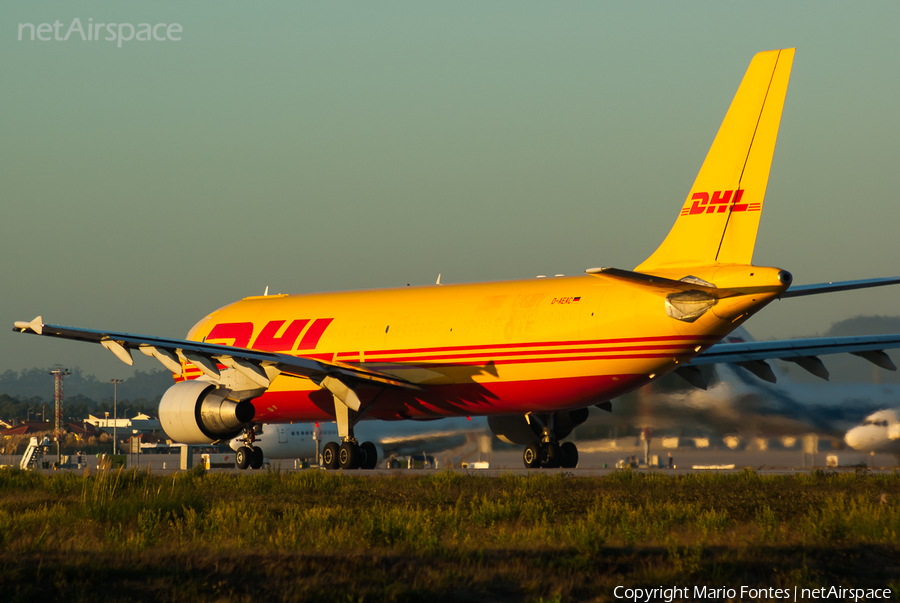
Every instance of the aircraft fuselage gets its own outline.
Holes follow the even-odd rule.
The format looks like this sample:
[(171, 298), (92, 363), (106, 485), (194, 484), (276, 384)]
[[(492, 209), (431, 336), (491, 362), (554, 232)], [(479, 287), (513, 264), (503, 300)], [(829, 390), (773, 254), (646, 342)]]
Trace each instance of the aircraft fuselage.
[[(727, 288), (747, 290), (746, 294), (719, 299), (691, 323), (667, 315), (666, 292), (614, 279), (603, 274), (457, 285), (440, 285), (339, 293), (250, 297), (215, 311), (196, 324), (187, 337), (191, 340), (288, 354), (372, 369), (416, 384), (420, 390), (362, 386), (356, 390), (364, 406), (377, 399), (366, 417), (386, 420), (559, 411), (580, 408), (619, 396), (669, 372), (712, 345), (786, 289), (775, 268), (711, 266), (707, 269), (671, 270), (657, 273), (674, 281), (689, 275)], [(264, 394), (254, 400), (257, 422), (333, 420), (333, 395), (308, 379), (279, 375)], [(184, 379), (200, 377), (200, 369), (184, 362)]]

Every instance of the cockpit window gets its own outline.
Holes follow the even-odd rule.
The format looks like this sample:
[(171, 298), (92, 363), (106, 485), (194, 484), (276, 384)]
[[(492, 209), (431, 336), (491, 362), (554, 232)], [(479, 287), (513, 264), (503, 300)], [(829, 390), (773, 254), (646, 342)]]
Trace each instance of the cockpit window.
[(869, 419), (864, 422), (864, 425), (872, 425), (882, 427), (888, 427), (888, 420)]

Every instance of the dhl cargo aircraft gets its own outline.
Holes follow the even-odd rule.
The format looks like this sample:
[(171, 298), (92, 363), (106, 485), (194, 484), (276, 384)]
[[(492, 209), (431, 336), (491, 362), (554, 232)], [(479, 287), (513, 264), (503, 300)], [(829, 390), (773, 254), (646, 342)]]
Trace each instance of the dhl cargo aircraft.
[(765, 358), (788, 358), (815, 372), (821, 363), (816, 355), (847, 350), (888, 366), (884, 349), (900, 346), (900, 336), (733, 344), (717, 343), (774, 299), (900, 282), (899, 277), (791, 288), (792, 274), (780, 268), (753, 266), (751, 260), (795, 49), (762, 52), (753, 58), (686, 200), (679, 205), (677, 221), (659, 248), (633, 271), (594, 267), (581, 276), (349, 292), (248, 297), (203, 317), (182, 340), (43, 324), (42, 318), (14, 324), (17, 331), (100, 343), (129, 365), (136, 348), (173, 371), (177, 382), (162, 398), (158, 412), (165, 432), (175, 441), (191, 444), (227, 441), (246, 430), (252, 441), (254, 424), (335, 420), (343, 444), (332, 443), (323, 450), (323, 462), (331, 468), (375, 467), (371, 443), (358, 444), (353, 427), (361, 418), (391, 420), (486, 415), (494, 432), (510, 441), (527, 444), (523, 457), (526, 467), (576, 466), (577, 450), (572, 442), (560, 443), (587, 414), (589, 405), (609, 406), (609, 400), (674, 371), (700, 386), (697, 364), (731, 361), (766, 379), (772, 374)]

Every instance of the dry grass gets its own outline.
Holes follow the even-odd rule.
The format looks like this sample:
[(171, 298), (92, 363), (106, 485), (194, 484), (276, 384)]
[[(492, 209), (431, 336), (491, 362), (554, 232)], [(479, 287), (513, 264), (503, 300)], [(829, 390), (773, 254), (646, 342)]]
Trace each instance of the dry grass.
[(103, 601), (129, 600), (218, 601), (611, 600), (613, 587), (703, 584), (773, 586), (843, 585), (900, 588), (900, 476), (815, 473), (796, 477), (755, 475), (670, 475), (624, 471), (602, 478), (582, 478), (564, 474), (514, 474), (493, 478), (448, 472), (366, 477), (311, 471), (241, 475), (196, 470), (165, 477), (125, 471), (62, 475), (0, 471), (0, 597), (13, 601), (56, 599)]

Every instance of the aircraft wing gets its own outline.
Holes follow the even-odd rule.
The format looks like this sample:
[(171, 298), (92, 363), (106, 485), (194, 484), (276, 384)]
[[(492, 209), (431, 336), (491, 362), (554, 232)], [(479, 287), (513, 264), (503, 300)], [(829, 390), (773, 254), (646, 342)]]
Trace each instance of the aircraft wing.
[(730, 363), (747, 369), (766, 381), (775, 382), (775, 377), (765, 360), (778, 359), (793, 362), (815, 375), (827, 380), (829, 374), (817, 356), (827, 354), (850, 353), (866, 359), (880, 367), (889, 370), (896, 370), (896, 366), (883, 350), (900, 348), (900, 334), (885, 335), (813, 338), (773, 341), (762, 341), (716, 344), (690, 361), (689, 366), (719, 363)]
[(234, 347), (187, 340), (165, 338), (110, 331), (104, 331), (48, 324), (44, 324), (40, 316), (29, 322), (17, 321), (13, 331), (101, 344), (129, 366), (133, 364), (132, 350), (139, 350), (146, 355), (155, 358), (175, 374), (182, 374), (180, 358), (192, 363), (208, 375), (218, 379), (220, 364), (234, 368), (261, 386), (269, 387), (269, 379), (264, 368), (271, 367), (286, 375), (309, 378), (318, 383), (329, 376), (348, 380), (357, 383), (376, 383), (408, 389), (421, 389), (417, 386), (394, 376), (341, 363), (299, 356)]
[[(686, 292), (697, 291), (704, 293), (715, 299), (720, 299), (757, 292), (770, 291), (772, 287), (744, 287), (737, 289), (719, 288), (708, 283), (704, 284), (695, 280), (674, 280), (649, 274), (613, 268), (589, 268), (585, 273), (635, 285), (664, 295), (678, 291)], [(883, 277), (877, 278), (846, 281), (831, 282), (792, 286), (778, 296), (782, 299), (804, 296), (900, 284), (900, 277)]]

